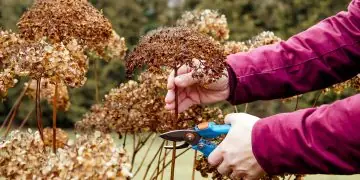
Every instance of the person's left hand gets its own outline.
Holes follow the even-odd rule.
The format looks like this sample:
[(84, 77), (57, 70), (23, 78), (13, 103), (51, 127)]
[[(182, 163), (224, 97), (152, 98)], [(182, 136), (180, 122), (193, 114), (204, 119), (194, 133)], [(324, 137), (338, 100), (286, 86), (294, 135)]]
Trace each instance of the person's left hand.
[(252, 144), (251, 139), (253, 126), (260, 118), (247, 114), (243, 113), (234, 113), (226, 116), (225, 119), (225, 124), (231, 124), (232, 127), (225, 138), (213, 152), (209, 155), (208, 162), (213, 166), (218, 166), (217, 171), (223, 175), (230, 175), (229, 177), (233, 179), (243, 179), (248, 180), (259, 179), (265, 172), (258, 163), (253, 153), (252, 148)]

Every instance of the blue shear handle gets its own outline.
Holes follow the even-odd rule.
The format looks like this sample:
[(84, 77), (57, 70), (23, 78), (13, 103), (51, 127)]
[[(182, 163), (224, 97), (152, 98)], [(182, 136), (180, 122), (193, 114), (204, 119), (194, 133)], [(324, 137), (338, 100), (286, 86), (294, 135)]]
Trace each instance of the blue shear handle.
[(200, 139), (199, 143), (197, 145), (193, 145), (192, 148), (201, 152), (202, 152), (205, 157), (208, 157), (211, 153), (217, 146), (217, 145), (209, 141), (202, 139)]
[(195, 130), (198, 134), (204, 138), (215, 138), (221, 135), (226, 134), (228, 133), (231, 127), (232, 126), (228, 124), (218, 125), (213, 122), (209, 122), (208, 127), (209, 128), (203, 129), (199, 129), (196, 125)]

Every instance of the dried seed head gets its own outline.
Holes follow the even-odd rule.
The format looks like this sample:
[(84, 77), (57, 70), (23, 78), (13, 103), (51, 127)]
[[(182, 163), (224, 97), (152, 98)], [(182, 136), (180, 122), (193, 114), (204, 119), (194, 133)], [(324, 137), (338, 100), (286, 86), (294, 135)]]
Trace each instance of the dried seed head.
[[(164, 67), (173, 68), (177, 68), (182, 65), (187, 65), (197, 70), (201, 69), (201, 73), (194, 73), (194, 78), (198, 78), (205, 74), (210, 78), (215, 79), (219, 78), (223, 75), (223, 71), (225, 68), (225, 61), (224, 51), (220, 43), (214, 40), (210, 37), (187, 27), (173, 27), (169, 28), (162, 28), (152, 31), (142, 38), (136, 48), (131, 52), (127, 58), (127, 63), (128, 73), (132, 73), (136, 67), (140, 67), (144, 65), (148, 65), (150, 71), (159, 72)], [(200, 66), (193, 65), (193, 59), (197, 59), (202, 60)]]
[[(0, 144), (0, 162), (3, 164), (0, 167), (0, 173), (3, 178), (10, 179), (35, 179), (117, 179), (124, 180), (133, 175), (129, 171), (131, 166), (126, 151), (121, 147), (117, 147), (110, 135), (105, 135), (99, 132), (88, 135), (77, 136), (75, 143), (71, 140), (64, 146), (59, 146), (57, 150), (57, 155), (53, 154), (51, 146), (44, 145), (38, 133), (14, 131)], [(45, 129), (50, 138), (51, 139), (52, 130)], [(61, 135), (63, 131), (56, 131)]]
[[(58, 83), (58, 88), (57, 105), (57, 109), (60, 110), (64, 111), (68, 111), (69, 108), (71, 104), (67, 87), (62, 81)], [(40, 87), (41, 89), (40, 94), (40, 98), (47, 101), (49, 104), (53, 104), (53, 99), (55, 95), (55, 85), (51, 83), (48, 79), (42, 78), (41, 81)], [(37, 85), (36, 80), (33, 80), (28, 83), (24, 84), (27, 89), (27, 90), (26, 94), (31, 98), (35, 100), (36, 94), (36, 87)]]
[(0, 98), (1, 98), (7, 95), (7, 93), (8, 89), (13, 87), (17, 83), (17, 79), (15, 79), (15, 73), (14, 69), (15, 65), (15, 61), (14, 56), (17, 52), (18, 47), (24, 43), (19, 37), (18, 34), (13, 33), (8, 31), (0, 31)]
[(15, 69), (15, 73), (22, 75), (29, 75), (31, 78), (36, 79), (44, 78), (48, 79), (51, 83), (55, 84), (58, 79), (64, 82), (67, 86), (74, 87), (79, 87), (83, 85), (86, 81), (86, 75), (88, 68), (88, 61), (87, 57), (83, 54), (83, 50), (74, 38), (66, 44), (60, 43), (50, 44), (44, 38), (38, 42), (34, 42), (24, 45), (20, 50), (17, 56), (17, 61)]
[(226, 56), (231, 54), (235, 54), (241, 52), (246, 52), (250, 49), (249, 48), (246, 44), (245, 42), (228, 41), (224, 44), (225, 54)]
[(28, 11), (24, 13), (17, 24), (21, 35), (27, 40), (39, 40), (45, 37), (49, 38), (51, 43), (58, 43), (62, 42), (67, 43), (73, 39), (77, 39), (81, 46), (85, 46), (90, 49), (100, 52), (103, 51), (112, 33), (112, 27), (109, 21), (95, 8), (86, 0), (37, 0)]
[[(69, 139), (68, 134), (66, 132), (59, 128), (57, 128), (56, 131), (56, 147), (59, 148), (64, 148), (67, 143)], [(43, 130), (44, 140), (44, 145), (47, 146), (52, 147), (53, 141), (53, 129), (51, 128), (46, 128)]]
[(247, 42), (249, 45), (249, 49), (252, 49), (260, 47), (266, 45), (274, 44), (281, 41), (281, 38), (278, 37), (273, 34), (275, 33), (268, 31), (264, 31)]
[(103, 56), (105, 60), (113, 59), (117, 58), (119, 59), (123, 59), (126, 53), (127, 49), (126, 43), (125, 42), (125, 38), (121, 37), (120, 37), (113, 29), (112, 34), (106, 46), (106, 50)]
[(220, 41), (227, 40), (229, 37), (229, 30), (227, 20), (225, 16), (218, 13), (217, 11), (213, 10), (205, 9), (207, 10), (200, 11), (196, 10), (192, 11), (188, 11), (183, 14), (182, 13), (181, 19), (178, 20), (176, 24), (180, 26), (185, 26), (193, 28), (199, 32), (207, 34), (211, 36), (215, 39)]
[(90, 131), (95, 129), (107, 132), (114, 131), (121, 133), (128, 132), (144, 132), (148, 131), (155, 132), (163, 132), (180, 128), (187, 128), (194, 127), (194, 125), (205, 121), (213, 121), (217, 122), (224, 118), (221, 110), (217, 108), (207, 108), (199, 106), (192, 107), (185, 112), (180, 114), (178, 123), (174, 126), (173, 119), (174, 115), (165, 109), (164, 95), (166, 91), (166, 84), (168, 72), (164, 73), (160, 75), (147, 72), (143, 72), (139, 78), (139, 82), (131, 81), (123, 84), (118, 88), (112, 89), (109, 94), (105, 96), (104, 102), (102, 106), (96, 105), (90, 112), (84, 116), (83, 120), (77, 123), (76, 126), (77, 130), (84, 131)]

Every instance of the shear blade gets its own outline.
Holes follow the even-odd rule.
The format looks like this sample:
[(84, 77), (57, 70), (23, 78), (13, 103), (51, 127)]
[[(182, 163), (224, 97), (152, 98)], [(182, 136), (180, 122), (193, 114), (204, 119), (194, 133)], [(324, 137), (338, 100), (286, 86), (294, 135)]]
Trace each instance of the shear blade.
[(174, 141), (176, 142), (185, 141), (185, 134), (189, 133), (193, 133), (195, 131), (191, 130), (175, 130), (173, 131), (167, 132), (160, 135), (160, 137), (166, 140)]
[[(180, 145), (176, 145), (175, 148), (176, 149), (182, 149), (186, 148), (191, 144), (189, 144), (185, 142), (184, 143)], [(173, 149), (173, 146), (164, 146), (165, 149)]]

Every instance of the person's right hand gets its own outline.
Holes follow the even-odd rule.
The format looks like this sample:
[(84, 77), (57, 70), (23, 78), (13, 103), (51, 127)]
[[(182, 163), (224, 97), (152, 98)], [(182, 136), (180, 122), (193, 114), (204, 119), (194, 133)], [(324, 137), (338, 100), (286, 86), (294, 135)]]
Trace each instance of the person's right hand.
[[(178, 69), (178, 75), (175, 79), (173, 70), (168, 78), (168, 82), (167, 86), (168, 90), (165, 100), (166, 104), (165, 108), (168, 110), (175, 110), (175, 85), (178, 89), (178, 108), (179, 112), (183, 112), (193, 105), (198, 104), (202, 104), (213, 103), (224, 100), (228, 98), (230, 92), (228, 74), (226, 69), (224, 69), (224, 75), (214, 83), (208, 84), (204, 87), (201, 82), (203, 82), (207, 78), (206, 76), (201, 79), (194, 79), (192, 75), (194, 72), (189, 66), (183, 66)], [(194, 63), (198, 63), (200, 61), (196, 60)]]

